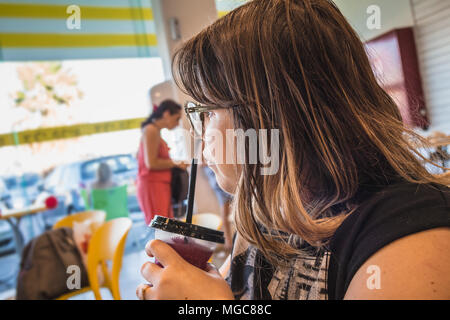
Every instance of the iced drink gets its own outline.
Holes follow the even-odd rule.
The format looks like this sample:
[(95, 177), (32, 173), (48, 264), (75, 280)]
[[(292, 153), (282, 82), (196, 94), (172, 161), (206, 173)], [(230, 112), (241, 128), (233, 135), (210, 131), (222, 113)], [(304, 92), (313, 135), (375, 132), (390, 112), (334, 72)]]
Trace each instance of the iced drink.
[[(223, 232), (199, 226), (160, 216), (155, 216), (149, 226), (155, 229), (155, 239), (159, 239), (170, 245), (181, 257), (191, 264), (201, 269), (205, 270), (207, 266), (208, 261), (212, 255), (218, 243), (224, 243), (224, 237)], [(161, 266), (157, 261), (154, 262)]]

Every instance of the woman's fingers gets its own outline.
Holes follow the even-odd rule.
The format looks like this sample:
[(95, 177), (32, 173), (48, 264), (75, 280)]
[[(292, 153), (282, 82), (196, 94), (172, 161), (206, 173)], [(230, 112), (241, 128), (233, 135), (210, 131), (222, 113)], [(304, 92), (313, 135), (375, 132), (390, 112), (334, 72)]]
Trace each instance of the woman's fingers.
[(139, 285), (136, 292), (137, 292), (137, 295), (140, 300), (151, 300), (153, 299), (154, 291), (153, 286), (150, 284), (142, 284), (140, 285)]
[(150, 249), (150, 242), (154, 240), (149, 240), (151, 241), (148, 241), (145, 247), (145, 251), (146, 253), (149, 257), (153, 257), (153, 254)]
[(169, 245), (160, 240), (152, 240), (147, 244), (145, 249), (148, 255), (154, 256), (163, 266), (167, 266), (171, 264), (180, 263), (181, 261), (185, 262), (174, 249)]
[(141, 274), (149, 283), (157, 285), (159, 283), (159, 279), (161, 275), (162, 269), (162, 268), (155, 264), (150, 262), (146, 262), (141, 268)]
[(151, 300), (152, 290), (151, 292), (152, 285), (148, 284), (142, 284), (138, 286), (136, 290), (136, 294), (139, 300)]
[(136, 296), (137, 296), (139, 300), (144, 300), (144, 293), (143, 293), (148, 285), (146, 284), (140, 284), (136, 289)]

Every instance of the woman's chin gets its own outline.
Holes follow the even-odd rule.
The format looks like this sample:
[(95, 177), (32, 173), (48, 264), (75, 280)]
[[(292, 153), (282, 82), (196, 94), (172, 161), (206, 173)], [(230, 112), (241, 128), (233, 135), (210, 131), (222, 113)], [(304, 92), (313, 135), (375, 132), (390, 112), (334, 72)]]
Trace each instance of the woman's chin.
[(206, 162), (206, 163), (210, 169), (214, 172), (216, 179), (217, 183), (222, 190), (227, 193), (231, 195), (235, 193), (235, 187), (236, 187), (232, 180), (230, 180), (230, 176), (223, 174), (221, 168), (213, 162), (207, 161)]
[(229, 194), (233, 194), (234, 192), (233, 188), (232, 188), (230, 183), (225, 179), (224, 180), (222, 176), (216, 174), (216, 177), (217, 183), (222, 190)]

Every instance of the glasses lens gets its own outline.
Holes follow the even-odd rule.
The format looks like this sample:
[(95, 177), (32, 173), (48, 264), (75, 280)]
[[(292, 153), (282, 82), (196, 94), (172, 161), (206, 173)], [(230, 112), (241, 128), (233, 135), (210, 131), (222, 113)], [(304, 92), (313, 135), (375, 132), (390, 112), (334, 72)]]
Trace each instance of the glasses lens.
[[(203, 115), (199, 112), (195, 111), (193, 112), (189, 112), (188, 110), (188, 114), (194, 133), (197, 137), (201, 137), (202, 136), (203, 128)], [(197, 104), (190, 102), (188, 103), (187, 103), (186, 107), (190, 109), (197, 108), (198, 106)]]
[(190, 116), (194, 131), (197, 136), (201, 137), (203, 129), (203, 116), (198, 112), (194, 112), (189, 114)]

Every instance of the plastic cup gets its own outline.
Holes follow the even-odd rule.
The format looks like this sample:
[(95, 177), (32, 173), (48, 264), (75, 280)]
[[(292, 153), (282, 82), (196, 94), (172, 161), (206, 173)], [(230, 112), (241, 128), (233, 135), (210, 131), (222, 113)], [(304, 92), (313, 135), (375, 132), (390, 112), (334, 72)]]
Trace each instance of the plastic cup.
[[(206, 270), (208, 260), (210, 259), (218, 243), (224, 243), (224, 233), (219, 231), (196, 225), (160, 216), (155, 216), (149, 226), (154, 229), (155, 233), (154, 239), (160, 240), (168, 244), (185, 260), (191, 264), (203, 270)], [(162, 265), (155, 259), (155, 263), (162, 267)]]

